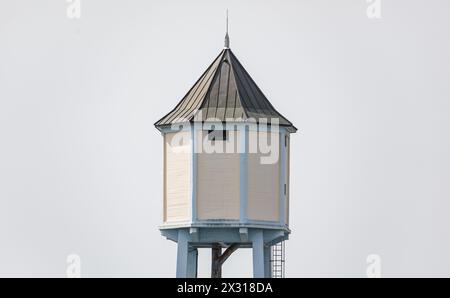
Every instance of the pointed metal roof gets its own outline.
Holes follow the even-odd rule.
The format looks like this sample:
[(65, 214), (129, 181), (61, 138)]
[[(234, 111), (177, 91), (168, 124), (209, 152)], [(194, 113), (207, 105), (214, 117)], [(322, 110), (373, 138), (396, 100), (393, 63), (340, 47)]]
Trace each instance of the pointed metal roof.
[(225, 47), (185, 96), (171, 112), (155, 123), (155, 126), (159, 129), (165, 126), (188, 121), (200, 121), (198, 116), (201, 110), (201, 121), (211, 121), (215, 122), (219, 121), (226, 122), (232, 118), (234, 122), (240, 122), (255, 119), (257, 123), (263, 120), (270, 122), (272, 118), (278, 118), (280, 126), (286, 127), (289, 131), (294, 132), (297, 130), (289, 120), (277, 112), (229, 48)]

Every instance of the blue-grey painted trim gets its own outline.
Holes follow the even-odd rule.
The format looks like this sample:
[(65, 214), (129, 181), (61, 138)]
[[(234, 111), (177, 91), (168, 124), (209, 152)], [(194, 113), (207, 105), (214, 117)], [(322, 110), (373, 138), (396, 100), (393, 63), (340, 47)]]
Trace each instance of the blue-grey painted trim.
[(191, 207), (192, 220), (194, 223), (197, 219), (197, 165), (197, 161), (196, 144), (197, 140), (196, 131), (196, 126), (192, 124), (191, 131), (192, 154), (191, 165), (191, 190), (192, 194), (191, 201), (192, 202)]
[(289, 232), (289, 230), (285, 224), (280, 224), (280, 221), (272, 221), (252, 220), (248, 220), (244, 223), (241, 223), (240, 220), (198, 220), (194, 222), (189, 221), (169, 222), (159, 226), (159, 230), (167, 229), (171, 229), (197, 227), (209, 227), (213, 228), (234, 227), (252, 228), (275, 229), (283, 229)]
[(191, 248), (211, 247), (212, 243), (222, 242), (227, 243), (239, 243), (243, 247), (251, 247), (251, 244), (254, 238), (255, 233), (262, 232), (263, 236), (264, 246), (270, 246), (282, 241), (288, 239), (290, 232), (283, 228), (273, 229), (268, 229), (259, 227), (247, 228), (248, 236), (243, 236), (242, 228), (236, 227), (202, 227), (198, 229), (198, 233), (190, 234), (187, 228), (160, 229), (161, 235), (174, 242), (187, 241)]
[(249, 238), (247, 237), (249, 237), (249, 233), (248, 228), (239, 228), (239, 233), (241, 242), (248, 242)]
[[(166, 133), (175, 132), (186, 131), (190, 131), (192, 126), (194, 126), (190, 124), (192, 123), (186, 122), (183, 123), (175, 124), (173, 128), (169, 126), (170, 127), (165, 127), (160, 129), (161, 133)], [(181, 126), (182, 126), (182, 129), (178, 128)]]
[(279, 207), (280, 221), (280, 225), (285, 225), (286, 223), (285, 218), (286, 220), (286, 207), (285, 209), (286, 201), (285, 187), (286, 179), (286, 151), (285, 140), (286, 132), (284, 131), (280, 131), (280, 172), (280, 203)]
[(195, 242), (196, 241), (198, 241), (199, 237), (199, 229), (197, 228), (191, 227), (189, 230), (189, 235), (191, 240)]
[[(204, 130), (204, 125), (207, 125), (208, 128), (212, 125), (223, 127), (223, 129), (234, 127), (242, 127), (246, 126), (251, 131), (272, 131), (271, 125), (266, 125), (254, 123), (252, 122), (244, 121), (242, 122), (226, 122), (225, 124), (221, 122), (208, 122), (203, 124), (199, 122), (194, 122), (194, 124), (190, 122), (184, 122), (178, 123), (173, 126), (162, 127), (159, 129), (161, 133), (172, 132), (185, 131), (189, 131), (193, 125), (199, 129)], [(286, 131), (286, 127), (282, 126), (278, 126), (280, 131)], [(180, 126), (183, 126), (183, 128), (179, 129)]]
[(248, 156), (248, 126), (239, 126), (240, 136), (240, 151), (239, 149), (240, 155), (240, 222), (245, 224), (248, 220), (248, 212), (247, 214), (248, 206)]
[[(239, 220), (225, 219), (205, 219), (203, 220), (199, 220), (195, 222), (198, 223), (217, 224), (224, 224), (237, 223), (241, 223), (240, 218)], [(249, 219), (247, 218), (245, 223), (248, 224), (262, 224), (271, 225), (280, 226), (279, 221), (275, 221), (257, 220)]]

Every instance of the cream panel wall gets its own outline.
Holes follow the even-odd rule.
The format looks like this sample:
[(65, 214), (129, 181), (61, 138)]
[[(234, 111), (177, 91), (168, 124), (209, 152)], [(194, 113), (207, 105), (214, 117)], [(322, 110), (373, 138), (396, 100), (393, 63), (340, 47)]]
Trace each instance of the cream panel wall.
[(169, 133), (164, 134), (164, 221), (168, 222), (185, 221), (190, 219), (191, 211), (191, 164), (192, 154), (190, 137), (191, 133), (188, 131), (185, 132)]
[[(197, 215), (199, 220), (215, 219), (238, 220), (240, 215), (240, 155), (236, 150), (231, 153), (206, 153), (203, 147), (202, 152), (197, 154)], [(229, 146), (237, 149), (239, 136), (239, 132), (235, 131), (233, 139), (233, 134), (230, 135), (230, 140), (226, 141), (215, 141), (217, 146), (226, 144), (230, 145), (234, 139), (234, 146)], [(197, 149), (203, 144), (208, 145), (207, 131), (199, 131), (197, 134)]]
[[(280, 187), (279, 183), (280, 179), (280, 162), (278, 157), (276, 164), (262, 164), (260, 157), (265, 154), (259, 153), (248, 153), (248, 218), (252, 220), (275, 221), (279, 221), (280, 216), (279, 208), (280, 210)], [(255, 139), (257, 132), (249, 131), (249, 139)], [(280, 145), (278, 133), (271, 133), (273, 137), (277, 138), (278, 142), (278, 148)], [(265, 132), (259, 132), (259, 135), (268, 134)]]

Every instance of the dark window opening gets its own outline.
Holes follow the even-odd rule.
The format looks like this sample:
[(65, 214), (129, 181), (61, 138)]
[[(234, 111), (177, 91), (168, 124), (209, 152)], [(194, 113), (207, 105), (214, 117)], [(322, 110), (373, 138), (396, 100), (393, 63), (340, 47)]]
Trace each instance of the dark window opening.
[(228, 131), (226, 130), (208, 130), (208, 140), (211, 141), (224, 141), (228, 140)]

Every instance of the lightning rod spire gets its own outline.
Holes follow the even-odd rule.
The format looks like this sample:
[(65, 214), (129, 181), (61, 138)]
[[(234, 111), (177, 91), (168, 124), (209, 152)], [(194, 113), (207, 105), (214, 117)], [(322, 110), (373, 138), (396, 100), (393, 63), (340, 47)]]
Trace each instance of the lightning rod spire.
[(226, 30), (225, 41), (224, 48), (227, 48), (228, 49), (230, 45), (230, 42), (228, 32), (228, 8), (226, 11)]

